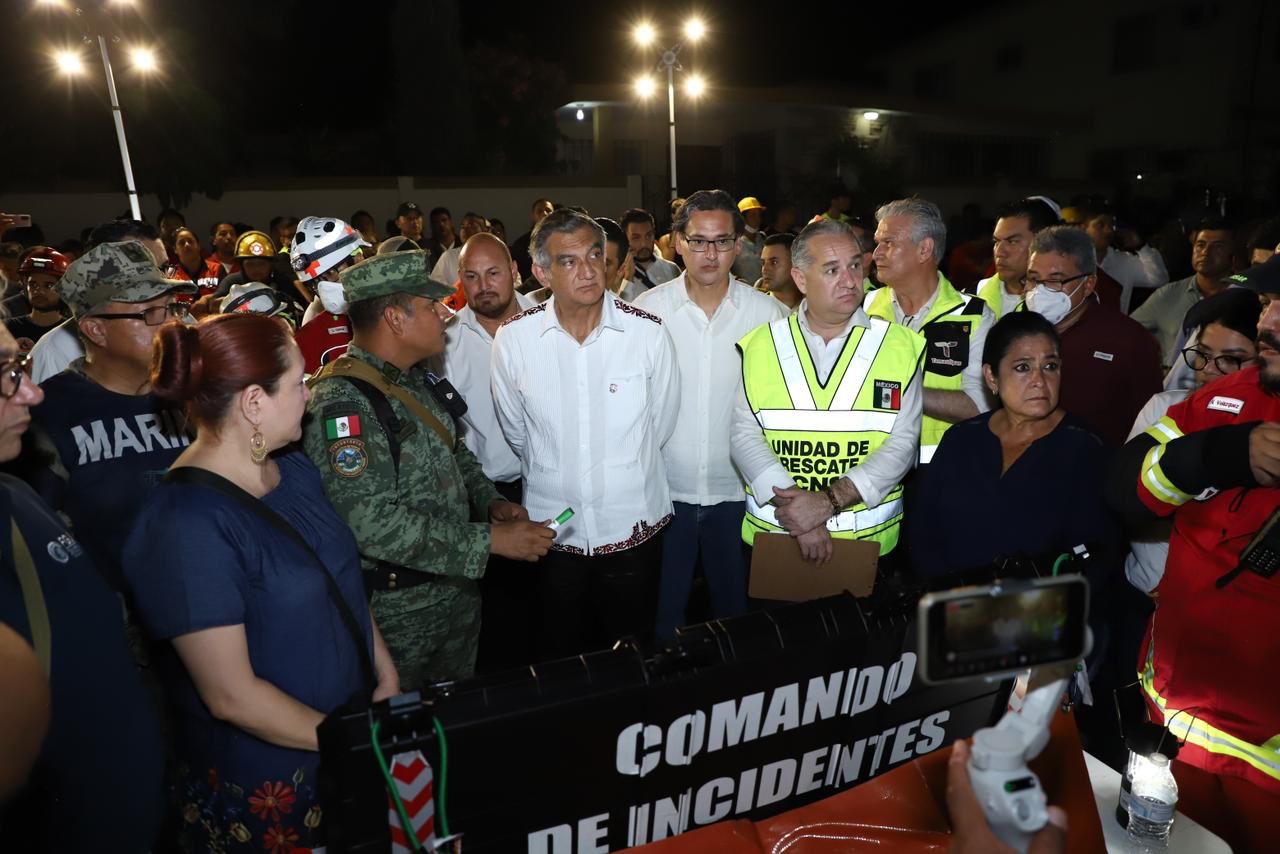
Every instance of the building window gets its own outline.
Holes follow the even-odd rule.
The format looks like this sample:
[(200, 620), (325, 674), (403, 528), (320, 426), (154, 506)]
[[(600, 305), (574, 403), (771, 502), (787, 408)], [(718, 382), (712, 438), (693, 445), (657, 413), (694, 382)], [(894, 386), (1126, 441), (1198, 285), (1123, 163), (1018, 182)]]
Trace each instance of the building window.
[(955, 62), (948, 61), (924, 67), (916, 70), (913, 79), (913, 91), (916, 97), (937, 100), (951, 100), (955, 93)]
[(1113, 27), (1112, 44), (1112, 72), (1116, 74), (1154, 69), (1176, 63), (1180, 53), (1169, 46), (1179, 42), (1173, 18), (1167, 13), (1144, 12), (1124, 16), (1117, 19)]
[(641, 141), (635, 140), (616, 140), (614, 144), (614, 159), (615, 170), (618, 175), (638, 175), (643, 174), (643, 150)]
[(995, 55), (995, 70), (1000, 73), (1014, 72), (1022, 69), (1024, 60), (1023, 48), (1021, 44), (1009, 44), (998, 49)]

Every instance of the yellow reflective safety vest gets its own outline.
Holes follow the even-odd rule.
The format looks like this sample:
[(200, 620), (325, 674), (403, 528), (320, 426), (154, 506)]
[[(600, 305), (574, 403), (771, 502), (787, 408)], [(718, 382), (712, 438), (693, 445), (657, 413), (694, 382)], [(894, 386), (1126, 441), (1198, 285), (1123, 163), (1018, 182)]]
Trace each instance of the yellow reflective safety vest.
[[(984, 301), (991, 310), (997, 321), (1002, 317), (1004, 286), (1002, 280), (997, 275), (980, 281), (976, 290), (977, 296)], [(1024, 310), (1025, 300), (1011, 310), (1016, 311)]]
[[(981, 353), (972, 353), (970, 345), (980, 325), (986, 305), (982, 298), (957, 292), (944, 275), (939, 273), (938, 293), (920, 331), (926, 342), (924, 365), (924, 388), (947, 391), (962, 391), (962, 374), (972, 358), (981, 361)], [(919, 465), (930, 462), (944, 434), (951, 424), (925, 414), (921, 427)], [(863, 308), (869, 316), (895, 322), (891, 287), (885, 287), (867, 295)]]
[[(826, 383), (820, 382), (796, 315), (754, 329), (739, 341), (746, 398), (771, 449), (799, 487), (813, 491), (822, 490), (869, 456), (886, 440), (898, 419), (902, 397), (918, 370), (925, 339), (902, 326), (872, 318), (869, 328), (854, 325)], [(826, 525), (834, 538), (876, 541), (885, 555), (897, 545), (903, 512), (901, 484), (896, 486), (874, 508), (860, 502), (832, 517)], [(755, 497), (748, 485), (742, 537), (750, 545), (757, 532), (782, 532), (769, 496)]]

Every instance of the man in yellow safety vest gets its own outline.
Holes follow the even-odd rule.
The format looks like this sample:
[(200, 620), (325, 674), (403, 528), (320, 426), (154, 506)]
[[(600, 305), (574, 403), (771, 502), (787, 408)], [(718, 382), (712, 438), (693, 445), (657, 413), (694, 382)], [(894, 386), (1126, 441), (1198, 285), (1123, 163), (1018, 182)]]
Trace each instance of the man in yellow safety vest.
[(916, 459), (924, 395), (920, 370), (925, 339), (901, 325), (868, 316), (861, 307), (864, 277), (860, 244), (849, 225), (837, 221), (823, 220), (808, 224), (792, 245), (793, 279), (805, 298), (793, 315), (756, 328), (740, 340), (743, 379), (731, 426), (731, 455), (748, 486), (742, 538), (750, 545), (758, 532), (788, 532), (797, 539), (804, 557), (821, 565), (832, 556), (832, 537), (876, 541), (885, 555), (896, 547), (903, 515), (901, 480)]
[(1000, 211), (993, 230), (993, 254), (996, 271), (994, 275), (979, 282), (975, 291), (991, 310), (997, 320), (1018, 307), (1023, 301), (1026, 289), (1024, 282), (1028, 266), (1032, 239), (1042, 229), (1059, 223), (1058, 215), (1049, 202), (1042, 197), (1031, 197), (1008, 204)]
[(991, 405), (982, 375), (981, 356), (988, 331), (996, 319), (982, 299), (958, 292), (938, 269), (945, 248), (946, 228), (939, 207), (925, 199), (911, 198), (890, 202), (877, 210), (876, 248), (873, 254), (879, 279), (887, 286), (866, 295), (863, 308), (869, 316), (896, 323), (924, 336), (926, 343), (924, 366), (924, 415), (921, 426), (919, 464), (928, 464), (948, 426), (987, 411)]

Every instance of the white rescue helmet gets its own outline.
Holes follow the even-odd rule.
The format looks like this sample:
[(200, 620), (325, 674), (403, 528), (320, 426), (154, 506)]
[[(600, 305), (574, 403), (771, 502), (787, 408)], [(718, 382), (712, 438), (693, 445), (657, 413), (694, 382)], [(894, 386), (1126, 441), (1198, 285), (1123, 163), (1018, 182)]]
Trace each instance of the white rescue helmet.
[(354, 229), (340, 218), (309, 216), (299, 222), (290, 250), (291, 264), (300, 281), (307, 282), (314, 280), (349, 257), (359, 249), (371, 245)]

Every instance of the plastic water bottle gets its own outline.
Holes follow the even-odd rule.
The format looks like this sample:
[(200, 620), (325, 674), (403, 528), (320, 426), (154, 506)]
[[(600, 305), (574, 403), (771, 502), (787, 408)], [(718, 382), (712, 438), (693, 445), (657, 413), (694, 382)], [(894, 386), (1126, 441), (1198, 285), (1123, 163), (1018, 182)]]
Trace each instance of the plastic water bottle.
[(1139, 851), (1166, 851), (1170, 833), (1174, 822), (1178, 793), (1177, 784), (1170, 767), (1170, 759), (1159, 753), (1153, 753), (1146, 757), (1146, 764), (1135, 773), (1128, 803), (1129, 808), (1128, 837)]

